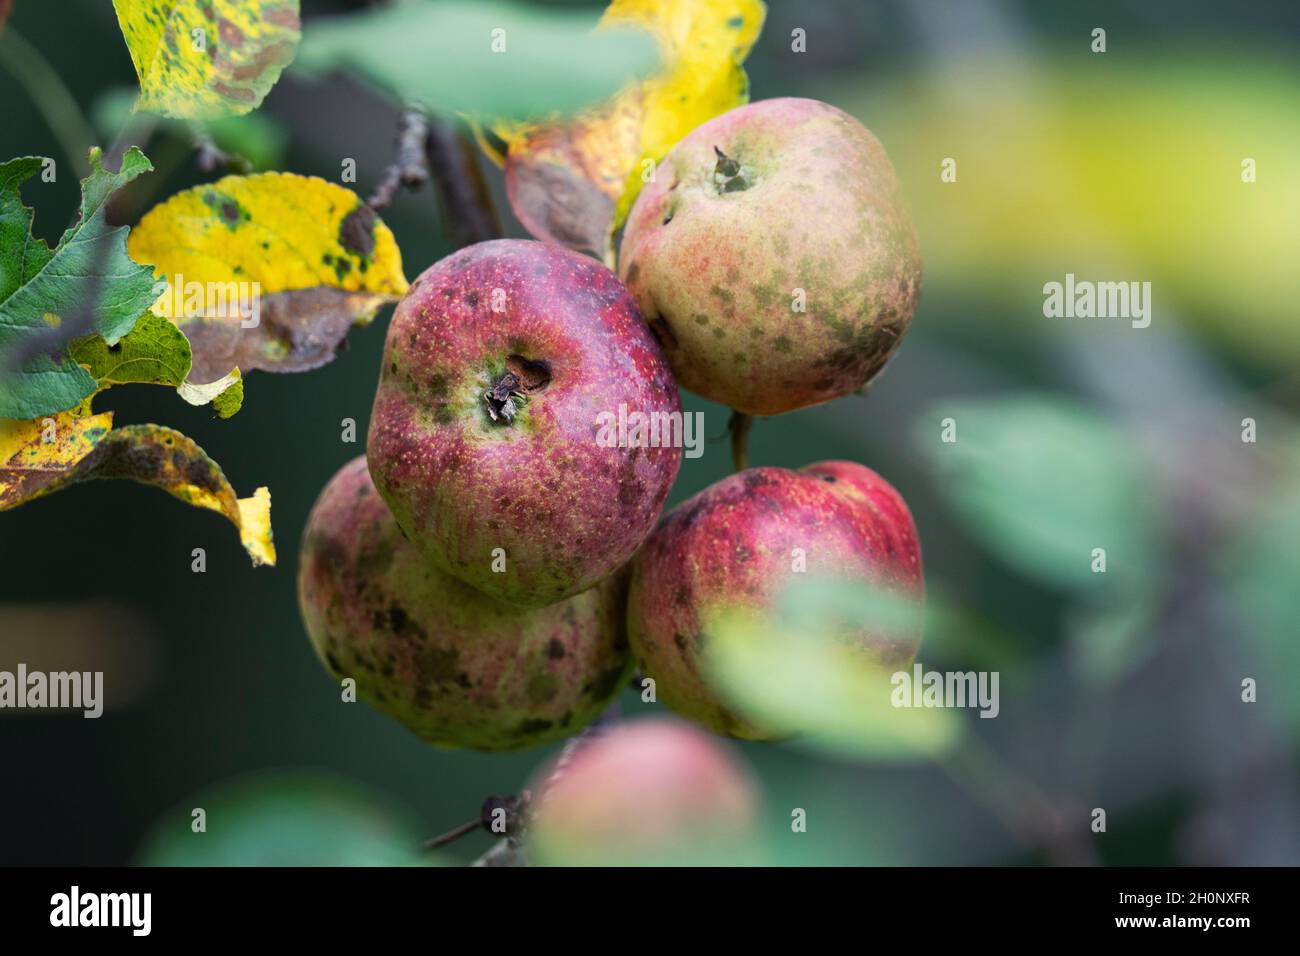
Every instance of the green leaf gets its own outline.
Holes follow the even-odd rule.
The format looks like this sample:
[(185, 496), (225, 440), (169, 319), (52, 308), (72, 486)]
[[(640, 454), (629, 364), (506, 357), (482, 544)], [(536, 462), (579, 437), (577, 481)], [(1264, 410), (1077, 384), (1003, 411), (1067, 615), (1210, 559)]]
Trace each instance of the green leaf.
[(1156, 648), (1157, 609), (1154, 605), (1154, 594), (1146, 594), (1100, 606), (1076, 609), (1069, 626), (1071, 656), (1082, 678), (1095, 685), (1106, 686), (1115, 684), (1148, 660)]
[[(1082, 592), (1120, 589), (1132, 595), (1152, 589), (1159, 576), (1159, 536), (1162, 518), (1158, 508), (1156, 476), (1144, 466), (1139, 448), (1117, 427), (1084, 406), (1046, 396), (1030, 395), (1002, 399), (953, 402), (935, 408), (913, 425), (914, 442), (928, 460), (939, 487), (954, 512), (989, 549), (1028, 578)], [(1094, 549), (1105, 549), (1106, 573), (1093, 573)], [(944, 442), (941, 436), (943, 419), (954, 421), (956, 441)]]
[(894, 707), (894, 673), (877, 665), (861, 648), (837, 639), (842, 634), (915, 628), (919, 605), (905, 597), (873, 590), (860, 583), (807, 581), (787, 588), (773, 611), (765, 615), (724, 613), (709, 623), (705, 667), (710, 680), (738, 712), (759, 725), (792, 735), (793, 744), (859, 759), (912, 760), (941, 756), (959, 742), (963, 728), (959, 716), (951, 709)]
[(294, 68), (319, 73), (340, 67), (351, 68), (401, 100), (415, 100), (442, 114), (455, 112), (520, 118), (570, 112), (611, 95), (628, 80), (653, 69), (659, 60), (653, 39), (637, 30), (592, 31), (598, 19), (587, 12), (541, 11), (499, 2), (432, 2), (409, 0), (369, 11), (315, 23), (304, 39)]
[[(273, 170), (283, 166), (289, 138), (287, 129), (279, 119), (263, 110), (236, 116), (226, 116), (203, 120), (185, 121), (160, 117), (154, 134), (167, 137), (188, 148), (194, 141), (193, 126), (197, 125), (226, 154), (245, 158), (253, 171)], [(136, 91), (129, 87), (112, 87), (104, 90), (96, 97), (90, 110), (90, 115), (95, 127), (104, 139), (111, 139), (129, 122), (138, 97)]]
[(111, 345), (128, 333), (157, 297), (151, 267), (133, 262), (126, 252), (127, 226), (109, 226), (104, 215), (111, 193), (153, 168), (142, 152), (133, 147), (124, 155), (119, 172), (106, 171), (99, 148), (90, 151), (91, 175), (83, 181), (80, 215), (53, 250), (30, 234), (34, 211), (23, 205), (18, 189), (44, 165), (41, 157), (25, 157), (0, 164), (0, 418), (31, 419), (72, 408), (97, 389), (94, 378), (65, 353), (68, 340), (93, 331)]
[(70, 343), (68, 351), (73, 360), (84, 367), (96, 381), (99, 391), (118, 384), (147, 383), (174, 387), (185, 401), (194, 405), (212, 404), (219, 418), (228, 418), (240, 409), (243, 391), (241, 376), (237, 368), (223, 378), (211, 383), (199, 384), (186, 382), (192, 363), (191, 346), (184, 333), (170, 321), (153, 313), (146, 313), (137, 323), (134, 329), (117, 344), (111, 346), (100, 336), (81, 338)]
[[(1300, 547), (1300, 469), (1293, 465), (1279, 472), (1279, 485), (1270, 495), (1260, 497), (1255, 515), (1233, 540), (1218, 563), (1223, 579), (1223, 592), (1232, 605), (1241, 624), (1241, 638), (1251, 651), (1240, 673), (1229, 675), (1234, 683), (1251, 676), (1257, 681), (1259, 706), (1290, 734), (1293, 740), (1300, 740), (1300, 695), (1294, 691), (1300, 684), (1300, 642), (1297, 638), (1297, 623), (1300, 619)], [(1227, 691), (1240, 693), (1239, 686)]]
[(242, 407), (244, 389), (240, 370), (236, 367), (227, 375), (211, 383), (200, 385), (185, 382), (178, 389), (178, 394), (186, 401), (193, 405), (202, 405), (211, 403), (217, 417), (223, 420), (232, 416)]
[[(279, 771), (212, 788), (191, 797), (156, 822), (137, 854), (136, 864), (148, 866), (381, 866), (426, 865), (436, 862), (422, 853), (422, 841), (409, 819), (373, 792), (354, 783), (324, 773)], [(195, 832), (194, 808), (203, 808), (205, 831)]]
[(149, 383), (178, 387), (184, 382), (191, 365), (190, 346), (183, 333), (167, 319), (149, 313), (141, 317), (133, 331), (114, 346), (101, 337), (95, 336), (74, 340), (69, 346), (69, 355), (86, 369), (102, 387), (130, 383)]

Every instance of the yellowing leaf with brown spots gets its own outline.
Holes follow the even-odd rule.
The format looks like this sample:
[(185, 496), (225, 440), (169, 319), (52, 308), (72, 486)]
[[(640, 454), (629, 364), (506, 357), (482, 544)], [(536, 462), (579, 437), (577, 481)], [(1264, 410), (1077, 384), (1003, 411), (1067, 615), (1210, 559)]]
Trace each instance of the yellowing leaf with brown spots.
[(0, 419), (0, 511), (8, 509), (40, 495), (51, 486), (59, 484), (105, 438), (112, 426), (112, 412), (87, 415), (88, 401), (77, 408), (43, 418), (26, 421)]
[(112, 413), (86, 414), (87, 405), (44, 419), (25, 421), (0, 420), (0, 512), (82, 481), (111, 478), (127, 479), (159, 487), (188, 504), (220, 512), (234, 524), (254, 565), (274, 565), (276, 558), (270, 522), (270, 493), (265, 487), (258, 488), (250, 498), (238, 499), (222, 471), (193, 440), (172, 429), (156, 425), (132, 425), (112, 430)]
[(625, 87), (612, 100), (569, 119), (540, 124), (496, 124), (492, 130), (509, 145), (505, 160), (508, 193), (513, 210), (533, 235), (608, 258), (611, 234), (620, 226), (640, 190), (647, 161), (657, 162), (682, 138), (701, 123), (748, 101), (748, 79), (742, 64), (761, 31), (766, 9), (761, 0), (612, 0), (597, 29), (637, 27), (650, 31), (660, 48), (663, 65), (660, 73)]
[(350, 190), (318, 178), (285, 173), (264, 173), (250, 176), (232, 176), (178, 193), (146, 214), (131, 233), (128, 248), (134, 260), (154, 263), (155, 274), (168, 277), (169, 289), (154, 305), (154, 311), (177, 323), (189, 339), (193, 353), (192, 379), (211, 382), (235, 368), (290, 372), (307, 370), (328, 363), (352, 324), (366, 325), (382, 305), (400, 298), (408, 287), (393, 232)]
[(139, 80), (141, 92), (138, 108), (181, 119), (203, 119), (246, 113), (257, 108), (295, 54), (300, 35), (299, 0), (114, 0), (114, 7)]

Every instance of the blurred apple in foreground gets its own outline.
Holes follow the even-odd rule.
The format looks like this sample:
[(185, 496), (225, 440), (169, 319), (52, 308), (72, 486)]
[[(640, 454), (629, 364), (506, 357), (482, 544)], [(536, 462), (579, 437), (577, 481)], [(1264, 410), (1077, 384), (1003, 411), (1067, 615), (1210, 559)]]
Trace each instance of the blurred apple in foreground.
[(724, 743), (693, 726), (674, 720), (652, 719), (617, 725), (583, 743), (571, 756), (545, 769), (533, 784), (534, 803), (527, 841), (532, 862), (554, 865), (723, 865), (752, 862), (753, 830), (760, 801), (749, 775)]

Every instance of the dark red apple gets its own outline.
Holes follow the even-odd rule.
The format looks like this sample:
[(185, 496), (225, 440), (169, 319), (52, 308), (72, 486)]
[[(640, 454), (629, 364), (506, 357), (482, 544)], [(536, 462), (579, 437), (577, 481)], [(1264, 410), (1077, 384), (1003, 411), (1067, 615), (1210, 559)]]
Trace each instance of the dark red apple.
[[(670, 511), (633, 561), (629, 600), (629, 638), (644, 675), (655, 679), (658, 698), (675, 711), (721, 733), (745, 739), (771, 739), (781, 735), (743, 719), (721, 701), (701, 670), (710, 626), (722, 614), (736, 611), (766, 613), (783, 590), (803, 576), (863, 583), (864, 587), (922, 599), (924, 588), (919, 540), (911, 514), (899, 493), (873, 470), (851, 462), (833, 461), (814, 464), (798, 471), (768, 467), (754, 468), (727, 477)], [(904, 667), (913, 660), (920, 642), (919, 621), (888, 633), (861, 631), (849, 637), (873, 663), (890, 668)]]
[(570, 757), (546, 768), (533, 784), (534, 801), (527, 837), (530, 858), (542, 864), (610, 865), (696, 864), (735, 865), (752, 849), (759, 799), (749, 773), (723, 743), (682, 721), (651, 719), (616, 725), (589, 741), (584, 740)]
[(625, 583), (618, 575), (579, 595), (544, 609), (521, 609), (498, 601), (431, 566), (403, 536), (372, 484), (364, 458), (358, 457), (339, 471), (323, 489), (304, 530), (299, 571), (299, 601), (306, 628), (319, 657), (334, 677), (355, 679), (357, 695), (435, 745), (495, 751), (529, 747), (571, 735), (595, 718), (628, 680), (631, 665), (624, 632)]
[(436, 566), (492, 596), (522, 606), (544, 606), (580, 592), (611, 574), (634, 553), (656, 522), (680, 464), (681, 447), (614, 447), (598, 439), (600, 415), (618, 415), (620, 406), (648, 415), (680, 416), (680, 400), (672, 374), (629, 293), (614, 274), (592, 259), (539, 241), (501, 240), (474, 245), (444, 258), (420, 276), (397, 307), (389, 329), (370, 427), (367, 453), (374, 482), (408, 537)]

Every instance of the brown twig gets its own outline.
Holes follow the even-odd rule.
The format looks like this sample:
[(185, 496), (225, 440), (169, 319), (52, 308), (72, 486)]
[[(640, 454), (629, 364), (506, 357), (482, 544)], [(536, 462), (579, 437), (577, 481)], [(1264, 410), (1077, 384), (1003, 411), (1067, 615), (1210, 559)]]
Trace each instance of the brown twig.
[(428, 134), (425, 139), (425, 152), (427, 167), (433, 179), (449, 242), (456, 249), (479, 242), (501, 237), (502, 230), (488, 187), (478, 163), (474, 144), (464, 128), (455, 122), (435, 117), (430, 120)]
[[(445, 846), (479, 829), (494, 833), (503, 833), (507, 839), (516, 838), (522, 834), (530, 798), (529, 791), (523, 791), (517, 796), (489, 796), (484, 800), (477, 818), (462, 824), (425, 842), (424, 849), (431, 850)], [(504, 813), (504, 828), (499, 830), (496, 826), (499, 811)]]
[(192, 124), (191, 135), (195, 153), (196, 164), (203, 173), (210, 174), (221, 168), (240, 173), (246, 173), (252, 170), (252, 163), (244, 156), (223, 151), (215, 142), (207, 131), (200, 124)]
[(391, 204), (400, 189), (417, 190), (427, 183), (430, 175), (426, 155), (426, 141), (429, 130), (428, 123), (422, 111), (414, 106), (403, 110), (399, 118), (394, 161), (388, 166), (382, 179), (369, 199), (368, 204), (372, 209), (383, 210)]
[[(525, 790), (517, 800), (513, 798), (489, 798), (484, 802), (479, 821), (464, 825), (425, 844), (427, 849), (448, 843), (481, 825), (490, 830), (495, 808), (501, 807), (506, 810), (506, 824), (504, 837), (473, 862), (472, 866), (526, 866), (525, 837), (533, 803), (531, 794)], [(552, 770), (542, 785), (540, 799), (554, 782), (562, 776), (569, 764), (581, 750), (605, 732), (621, 711), (615, 701), (590, 725), (567, 741)]]

